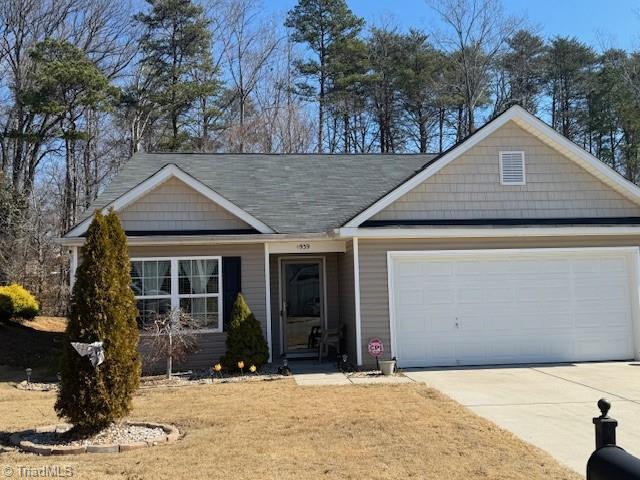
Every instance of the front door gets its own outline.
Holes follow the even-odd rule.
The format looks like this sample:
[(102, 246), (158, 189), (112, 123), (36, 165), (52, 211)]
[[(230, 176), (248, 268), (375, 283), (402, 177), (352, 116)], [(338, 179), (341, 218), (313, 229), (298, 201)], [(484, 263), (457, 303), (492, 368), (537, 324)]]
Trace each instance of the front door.
[(313, 260), (299, 259), (284, 259), (282, 263), (282, 301), (283, 337), (284, 352), (290, 356), (309, 354), (317, 350), (313, 339), (318, 337), (320, 331), (324, 324), (324, 310), (322, 261), (318, 259)]

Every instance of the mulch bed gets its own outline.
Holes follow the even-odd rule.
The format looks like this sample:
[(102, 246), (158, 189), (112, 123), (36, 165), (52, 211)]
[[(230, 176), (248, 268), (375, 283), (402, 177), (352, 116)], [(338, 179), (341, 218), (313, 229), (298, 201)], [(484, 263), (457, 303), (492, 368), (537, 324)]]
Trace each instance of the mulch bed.
[(162, 387), (176, 387), (198, 385), (251, 382), (272, 381), (287, 378), (282, 375), (275, 373), (268, 373), (257, 373), (253, 374), (249, 373), (243, 375), (239, 374), (235, 375), (227, 374), (220, 376), (201, 376), (197, 374), (182, 375), (178, 375), (168, 378), (164, 375), (147, 377), (142, 378), (140, 384), (140, 389)]

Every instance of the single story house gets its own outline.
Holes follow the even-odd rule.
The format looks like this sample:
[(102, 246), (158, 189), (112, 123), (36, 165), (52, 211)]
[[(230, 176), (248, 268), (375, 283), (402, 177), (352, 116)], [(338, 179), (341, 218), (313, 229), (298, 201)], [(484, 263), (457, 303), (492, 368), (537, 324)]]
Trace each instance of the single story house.
[(356, 365), (370, 365), (374, 360), (367, 352), (370, 339), (382, 340), (385, 358), (396, 357), (400, 367), (412, 367), (631, 359), (640, 357), (639, 258), (640, 232), (640, 188), (530, 114), (516, 105), (441, 155), (315, 155), (138, 153), (127, 163), (81, 221), (61, 239), (71, 252), (74, 271), (92, 210), (113, 207), (120, 216), (128, 238), (134, 288), (142, 323), (151, 313), (179, 307), (191, 312), (199, 327), (200, 350), (188, 361), (192, 367), (209, 367), (224, 351), (227, 324), (233, 299), (240, 290), (263, 327), (272, 361), (310, 354), (310, 336), (329, 328), (343, 331), (343, 348)]

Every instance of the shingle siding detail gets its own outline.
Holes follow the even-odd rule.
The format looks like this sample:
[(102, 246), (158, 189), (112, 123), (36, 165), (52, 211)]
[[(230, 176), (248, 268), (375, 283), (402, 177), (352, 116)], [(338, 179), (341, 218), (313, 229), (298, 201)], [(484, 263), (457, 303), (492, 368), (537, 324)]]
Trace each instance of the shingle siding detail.
[[(553, 218), (628, 217), (640, 215), (640, 206), (627, 199), (575, 163), (518, 126), (514, 122), (509, 122), (421, 184), (374, 216), (371, 220), (396, 220), (524, 218)], [(500, 151), (515, 150), (525, 150), (526, 185), (500, 185), (499, 157)]]
[(216, 230), (252, 229), (250, 225), (236, 217), (206, 197), (176, 178), (171, 178), (139, 199), (119, 213), (124, 229), (128, 231), (155, 231)]

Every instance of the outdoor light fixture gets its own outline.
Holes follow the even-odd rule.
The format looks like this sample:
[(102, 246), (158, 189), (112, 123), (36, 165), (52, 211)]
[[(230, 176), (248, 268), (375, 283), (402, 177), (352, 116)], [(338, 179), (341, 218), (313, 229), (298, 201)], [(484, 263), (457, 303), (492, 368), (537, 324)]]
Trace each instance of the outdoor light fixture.
[(31, 383), (31, 380), (32, 368), (26, 368), (27, 382), (27, 383)]
[(288, 366), (288, 359), (284, 358), (282, 362), (282, 366), (278, 368), (278, 373), (285, 376), (289, 376), (291, 375), (291, 371)]

